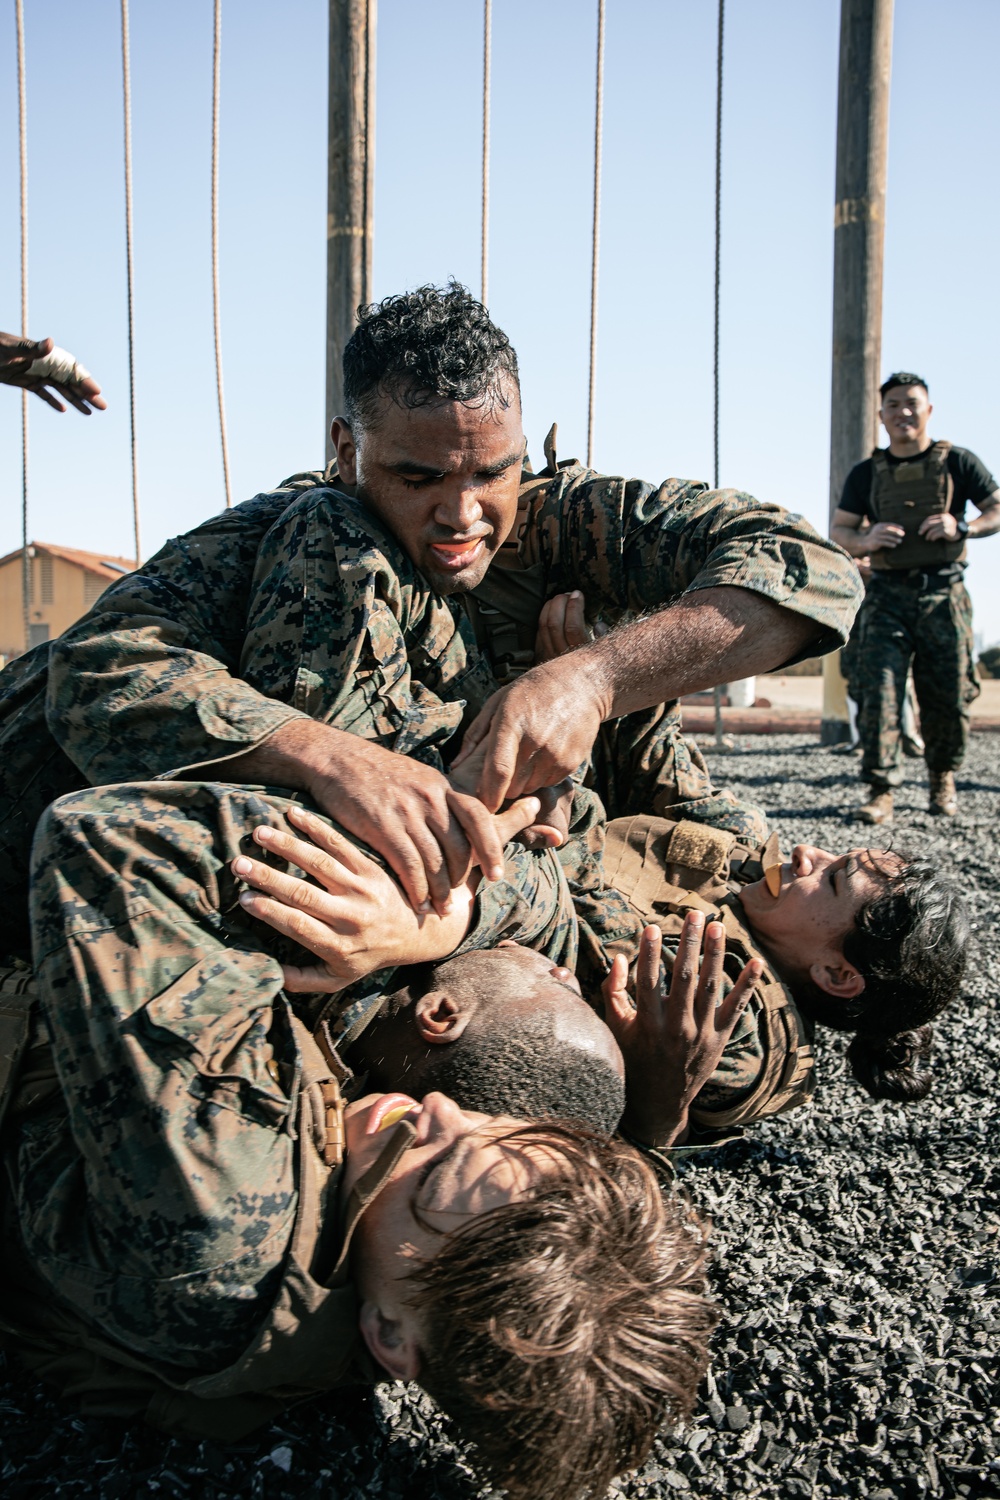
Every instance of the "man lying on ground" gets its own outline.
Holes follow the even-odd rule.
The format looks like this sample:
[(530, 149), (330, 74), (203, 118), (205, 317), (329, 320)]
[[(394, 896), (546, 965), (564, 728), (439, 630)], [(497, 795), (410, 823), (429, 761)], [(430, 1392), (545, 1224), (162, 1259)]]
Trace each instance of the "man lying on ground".
[[(563, 847), (534, 858), (559, 862), (573, 912), (561, 901), (561, 961), (569, 963), (577, 942), (576, 970), (585, 996), (604, 1014), (625, 1055), (627, 1095), (624, 1129), (640, 1144), (660, 1147), (678, 1142), (678, 1104), (685, 1082), (671, 1060), (678, 1054), (671, 1015), (653, 981), (662, 939), (664, 969), (670, 973), (694, 921), (706, 935), (706, 951), (725, 948), (726, 985), (754, 966), (753, 994), (690, 1112), (695, 1136), (708, 1140), (810, 1100), (815, 1086), (813, 1042), (816, 1022), (855, 1034), (848, 1054), (855, 1074), (871, 1096), (916, 1101), (929, 1092), (930, 1023), (959, 993), (970, 934), (968, 912), (959, 892), (930, 862), (882, 850), (855, 849), (840, 855), (801, 844), (783, 861), (776, 836), (754, 851), (722, 831), (655, 818), (614, 819), (605, 831), (596, 799), (575, 791), (576, 814)], [(311, 875), (312, 885), (244, 855), (235, 870), (260, 894), (243, 896), (245, 908), (322, 958), (316, 967), (286, 969), (286, 983), (303, 990), (341, 989), (350, 973), (343, 932), (344, 898), (336, 841), (321, 818), (292, 806), (288, 821), (326, 854), (318, 858), (293, 833), (268, 826), (255, 832), (255, 843)], [(366, 925), (399, 924), (407, 902), (393, 882), (386, 882), (368, 910), (355, 903), (350, 945), (364, 949)], [(639, 965), (648, 999), (634, 1012), (623, 998), (626, 981)], [(522, 886), (521, 904), (529, 896), (540, 916), (546, 909), (541, 883)], [(505, 903), (503, 889), (487, 887), (478, 900)], [(537, 942), (522, 915), (521, 941)]]
[[(322, 1017), (281, 993), (296, 981), (272, 955), (290, 946), (246, 914), (236, 873), (248, 824), (280, 824), (293, 805), (250, 789), (173, 783), (86, 791), (60, 800), (43, 817), (35, 844), (32, 901), (36, 969), (7, 974), (0, 1014), (30, 1023), (32, 1044), (6, 1097), (0, 1326), (33, 1368), (102, 1413), (141, 1414), (174, 1432), (233, 1438), (288, 1404), (346, 1382), (416, 1378), (443, 1405), (513, 1497), (600, 1496), (615, 1473), (641, 1462), (662, 1422), (690, 1410), (715, 1316), (704, 1296), (704, 1228), (682, 1198), (663, 1198), (650, 1166), (609, 1132), (622, 1108), (621, 1057), (604, 1024), (582, 1003), (569, 971), (518, 945), (456, 957), (378, 1007), (384, 1022), (367, 1058), (353, 1051), (342, 1005)], [(408, 959), (441, 960), (472, 920), (473, 892), (464, 886), (452, 913), (416, 915), (385, 871), (322, 824), (347, 878), (338, 923), (341, 973), (351, 979)], [(554, 1106), (583, 1124), (465, 1111), (435, 1089), (433, 1060), (422, 1068), (422, 1096), (369, 1091), (394, 1046), (407, 1047), (393, 1016), (410, 1009), (410, 1033), (440, 1057), (472, 1048), (476, 1008), (509, 1031), (508, 1085), (523, 1107), (551, 1117)], [(691, 923), (692, 964), (670, 989), (675, 1008), (696, 1020), (687, 1068), (695, 1091), (749, 994), (754, 964), (717, 1012), (722, 949), (709, 954), (701, 976)], [(523, 853), (510, 863), (557, 874), (551, 856)], [(482, 1059), (462, 1087), (499, 1086)], [(523, 899), (507, 927), (534, 920)], [(538, 812), (532, 800), (512, 816), (527, 824)], [(378, 922), (390, 893), (403, 904)]]
[[(325, 474), (302, 475), (175, 540), (132, 576), (111, 587), (88, 615), (57, 641), (18, 660), (0, 678), (0, 889), (13, 946), (27, 952), (27, 856), (38, 816), (55, 797), (86, 785), (205, 774), (301, 790), (387, 860), (417, 909), (428, 898), (439, 912), (476, 857), (488, 876), (501, 873), (501, 851), (488, 816), (504, 800), (556, 783), (593, 755), (594, 784), (612, 815), (650, 811), (729, 827), (748, 838), (765, 836), (754, 814), (714, 790), (699, 752), (682, 739), (675, 701), (681, 694), (833, 649), (846, 638), (862, 592), (851, 560), (803, 520), (742, 493), (679, 480), (654, 484), (603, 476), (550, 455), (544, 475), (525, 474), (517, 360), (509, 341), (467, 291), (423, 288), (366, 310), (344, 353), (346, 408), (333, 425), (336, 462)], [(549, 596), (576, 591), (588, 627), (613, 626), (566, 656), (532, 665), (541, 612)], [(486, 749), (477, 787), (458, 793), (444, 776), (466, 728)]]

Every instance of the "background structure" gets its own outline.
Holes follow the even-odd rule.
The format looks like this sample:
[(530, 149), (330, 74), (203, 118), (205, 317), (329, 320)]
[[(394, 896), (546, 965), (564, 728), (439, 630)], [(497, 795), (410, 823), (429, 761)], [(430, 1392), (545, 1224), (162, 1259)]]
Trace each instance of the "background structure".
[[(826, 523), (838, 0), (731, 0), (727, 6), (722, 365), (722, 478)], [(647, 476), (710, 476), (715, 7), (661, 0), (614, 0), (607, 19), (600, 334), (595, 458), (600, 467)], [(223, 10), (221, 230), (222, 311), (234, 494), (237, 500), (323, 459), (327, 7), (323, 0), (244, 0)], [(68, 545), (125, 553), (130, 545), (118, 8), (114, 1), (27, 0), (32, 333), (53, 335), (100, 375), (112, 409), (88, 422), (32, 408), (33, 534)], [(992, 77), (1000, 43), (1000, 8), (989, 0), (900, 0), (893, 49), (883, 366), (917, 366), (931, 381), (937, 431), (1000, 466), (992, 371), (1000, 326), (994, 247), (1000, 237), (1000, 200), (991, 189), (1000, 140)], [(209, 226), (212, 12), (205, 0), (176, 0), (171, 6), (132, 5), (138, 413), (145, 549), (224, 504), (214, 397)], [(527, 424), (533, 452), (555, 418), (565, 456), (585, 448), (595, 5), (588, 0), (502, 0), (494, 6), (490, 303), (523, 359)], [(379, 0), (374, 295), (454, 275), (479, 285), (481, 7), (464, 0)], [(13, 6), (0, 13), (0, 66), (7, 123), (0, 135), (0, 288), (0, 327), (17, 326), (17, 157)], [(18, 546), (19, 402), (0, 401), (0, 554)], [(971, 547), (977, 627), (987, 641), (1000, 638), (1000, 593), (990, 586), (1000, 541)]]

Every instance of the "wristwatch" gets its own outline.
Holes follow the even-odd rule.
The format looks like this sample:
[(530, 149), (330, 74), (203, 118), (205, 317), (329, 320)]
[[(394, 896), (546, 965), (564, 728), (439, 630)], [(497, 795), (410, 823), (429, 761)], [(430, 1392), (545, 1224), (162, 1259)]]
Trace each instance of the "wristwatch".
[(961, 519), (956, 522), (956, 532), (958, 538), (964, 540), (968, 537), (970, 526), (968, 521)]

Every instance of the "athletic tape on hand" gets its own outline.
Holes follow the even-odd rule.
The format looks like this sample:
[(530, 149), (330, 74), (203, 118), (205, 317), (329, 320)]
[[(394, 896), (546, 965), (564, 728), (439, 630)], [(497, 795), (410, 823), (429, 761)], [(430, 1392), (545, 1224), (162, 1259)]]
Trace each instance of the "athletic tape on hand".
[(91, 378), (90, 374), (68, 351), (55, 346), (48, 355), (35, 359), (26, 372), (28, 378), (69, 385), (78, 385)]

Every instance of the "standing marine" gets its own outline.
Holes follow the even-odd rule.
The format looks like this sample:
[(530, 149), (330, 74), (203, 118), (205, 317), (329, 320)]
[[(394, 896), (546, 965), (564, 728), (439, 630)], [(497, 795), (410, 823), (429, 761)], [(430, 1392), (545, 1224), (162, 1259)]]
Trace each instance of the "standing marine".
[[(901, 714), (911, 662), (930, 781), (930, 812), (953, 817), (958, 810), (954, 774), (963, 762), (969, 731), (969, 706), (980, 691), (974, 668), (971, 600), (963, 581), (967, 539), (989, 536), (1000, 529), (1000, 492), (996, 480), (976, 455), (943, 439), (932, 441), (927, 431), (932, 411), (926, 381), (911, 372), (896, 372), (882, 384), (880, 417), (891, 442), (851, 470), (831, 527), (831, 537), (855, 557), (870, 556), (873, 579), (858, 618), (863, 653), (857, 671), (861, 687), (862, 779), (870, 785), (870, 799), (857, 811), (860, 821), (874, 825), (892, 820), (893, 788), (901, 784)], [(968, 501), (981, 513), (970, 520), (964, 518)]]

